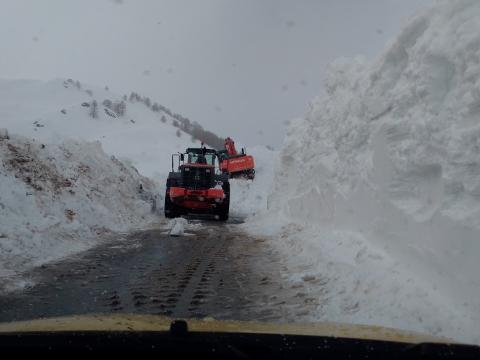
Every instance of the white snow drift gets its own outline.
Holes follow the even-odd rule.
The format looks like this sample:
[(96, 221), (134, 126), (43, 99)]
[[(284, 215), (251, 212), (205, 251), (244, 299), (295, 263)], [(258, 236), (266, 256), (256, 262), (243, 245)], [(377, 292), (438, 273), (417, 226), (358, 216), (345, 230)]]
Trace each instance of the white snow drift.
[[(114, 157), (106, 155), (98, 142), (85, 143), (71, 140), (58, 144), (47, 144), (10, 134), (6, 137), (6, 130), (1, 130), (0, 138), (0, 276), (14, 275), (30, 267), (85, 249), (99, 241), (99, 236), (111, 231), (122, 232), (147, 225), (156, 219), (151, 213), (155, 206), (156, 190), (154, 184), (148, 179), (139, 175), (136, 169), (124, 164)], [(1, 281), (0, 289), (9, 283)]]
[(449, 1), (445, 0), (411, 20), (400, 34), (371, 65), (362, 59), (341, 59), (331, 64), (326, 81), (327, 96), (315, 101), (306, 117), (291, 122), (282, 154), (273, 192), (269, 200), (269, 213), (257, 221), (257, 228), (265, 233), (265, 228), (281, 237), (275, 242), (286, 254), (286, 261), (300, 272), (306, 263), (323, 278), (324, 297), (317, 319), (378, 324), (448, 336), (465, 341), (480, 342), (480, 261), (480, 107), (480, 2), (473, 0)]

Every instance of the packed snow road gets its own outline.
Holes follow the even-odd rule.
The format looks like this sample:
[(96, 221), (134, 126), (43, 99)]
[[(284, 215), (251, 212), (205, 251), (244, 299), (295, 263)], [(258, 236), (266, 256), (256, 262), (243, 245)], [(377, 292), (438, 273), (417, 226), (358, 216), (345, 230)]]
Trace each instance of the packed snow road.
[(171, 237), (163, 230), (150, 230), (132, 234), (121, 241), (108, 242), (74, 257), (35, 269), (29, 275), (36, 285), (21, 292), (13, 293), (0, 297), (0, 322), (89, 313), (142, 313), (166, 315), (173, 317), (213, 317), (219, 319), (278, 321), (301, 321), (317, 310), (318, 299), (308, 299), (298, 283), (290, 286), (283, 280), (287, 278), (286, 269), (282, 267), (277, 256), (264, 239), (252, 237), (237, 231), (234, 218), (227, 225), (216, 222), (200, 222), (195, 233), (180, 237)]

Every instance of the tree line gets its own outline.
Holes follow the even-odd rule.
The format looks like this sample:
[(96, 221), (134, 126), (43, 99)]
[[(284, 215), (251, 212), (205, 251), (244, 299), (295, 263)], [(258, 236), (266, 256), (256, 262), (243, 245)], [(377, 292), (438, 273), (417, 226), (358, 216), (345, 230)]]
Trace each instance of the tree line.
[[(126, 94), (123, 98), (125, 101), (128, 97), (128, 101), (132, 103), (139, 102), (143, 104), (154, 112), (162, 112), (167, 114), (174, 119), (171, 124), (191, 136), (193, 140), (198, 140), (216, 149), (223, 149), (225, 140), (214, 133), (203, 128), (198, 122), (194, 121), (193, 122), (180, 114), (172, 112), (170, 109), (156, 102), (153, 102), (149, 97), (143, 96), (133, 91), (127, 98)], [(162, 115), (162, 122), (166, 122), (166, 118)]]
[[(224, 139), (212, 132), (205, 129), (197, 122), (189, 119), (156, 102), (152, 101), (149, 97), (143, 96), (135, 92), (131, 92), (130, 96), (124, 95), (120, 101), (113, 101), (109, 99), (105, 99), (102, 104), (106, 110), (105, 111), (108, 115), (116, 117), (121, 117), (125, 116), (127, 108), (127, 102), (134, 103), (142, 103), (152, 111), (158, 113), (162, 113), (169, 115), (172, 119), (172, 125), (182, 131), (190, 135), (193, 140), (197, 140), (206, 144), (215, 149), (223, 149), (224, 145)], [(89, 115), (93, 118), (98, 118), (99, 105), (97, 101), (93, 101), (84, 105), (89, 107)], [(80, 82), (69, 79), (64, 82), (65, 86), (71, 85), (80, 90), (82, 86)], [(84, 91), (89, 95), (93, 97), (93, 92), (88, 89)], [(164, 114), (160, 120), (164, 123), (168, 122)], [(177, 130), (177, 137), (181, 133)], [(104, 88), (108, 91), (108, 87)]]

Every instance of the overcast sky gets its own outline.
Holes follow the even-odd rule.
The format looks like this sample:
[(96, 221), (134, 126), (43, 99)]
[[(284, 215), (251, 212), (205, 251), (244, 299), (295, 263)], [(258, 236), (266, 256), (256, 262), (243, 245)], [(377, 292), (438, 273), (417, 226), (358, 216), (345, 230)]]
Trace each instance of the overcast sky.
[(324, 67), (336, 57), (362, 54), (372, 59), (398, 31), (406, 18), (430, 4), (431, 0), (43, 0), (0, 0), (0, 78), (30, 78), (47, 80), (60, 77), (71, 78), (95, 85), (108, 85), (111, 90), (120, 94), (137, 91), (186, 116), (223, 136), (229, 135), (248, 145), (262, 144), (281, 145), (284, 124), (286, 120), (303, 115), (310, 100), (322, 92)]

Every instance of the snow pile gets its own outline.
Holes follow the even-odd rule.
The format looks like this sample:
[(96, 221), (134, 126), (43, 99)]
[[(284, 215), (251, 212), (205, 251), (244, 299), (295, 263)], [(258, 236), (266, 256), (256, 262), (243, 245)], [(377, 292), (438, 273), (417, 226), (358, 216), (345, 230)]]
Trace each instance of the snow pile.
[(297, 119), (290, 125), (269, 205), (269, 214), (256, 221), (259, 231), (280, 235), (277, 246), (285, 252), (286, 261), (300, 272), (311, 269), (321, 277), (324, 299), (317, 319), (378, 324), (448, 336), (467, 341), (480, 342), (480, 261), (480, 66), (480, 3), (475, 0), (443, 1), (410, 21), (377, 61), (369, 65), (362, 58), (338, 60), (332, 64), (327, 75), (326, 97), (315, 101), (305, 119)]
[[(116, 114), (109, 103), (118, 104), (123, 100), (121, 96), (105, 89), (80, 84), (67, 80), (55, 80), (47, 82), (28, 80), (8, 80), (0, 79), (0, 126), (12, 132), (49, 143), (60, 143), (66, 138), (70, 138), (89, 141), (100, 141), (105, 152), (133, 165), (145, 176), (156, 177), (163, 182), (171, 166), (171, 153), (182, 151), (193, 144), (191, 136), (171, 125), (176, 120), (166, 113), (160, 110), (156, 112), (142, 102), (125, 100), (124, 114)], [(93, 102), (97, 103), (96, 117), (92, 117)]]
[[(124, 232), (147, 225), (157, 218), (152, 213), (155, 209), (155, 199), (159, 197), (155, 192), (155, 186), (150, 180), (139, 175), (135, 169), (104, 153), (99, 142), (88, 143), (71, 140), (56, 144), (45, 143), (10, 134), (5, 130), (1, 130), (0, 138), (0, 276), (11, 276), (31, 267), (83, 250), (95, 244), (101, 236), (111, 231)], [(2, 280), (0, 289), (8, 284)]]
[(174, 218), (175, 219), (172, 219), (170, 224), (169, 227), (171, 228), (168, 235), (176, 237), (183, 236), (185, 233), (185, 226), (189, 225), (188, 224), (188, 222), (186, 219), (182, 218)]
[(251, 148), (247, 149), (247, 154), (254, 156), (256, 176), (254, 180), (234, 179), (230, 179), (231, 189), (231, 197), (230, 212), (232, 216), (245, 217), (254, 216), (261, 211), (267, 209), (267, 202), (274, 176), (274, 169), (278, 156), (278, 152), (267, 148), (263, 146), (256, 146)]

